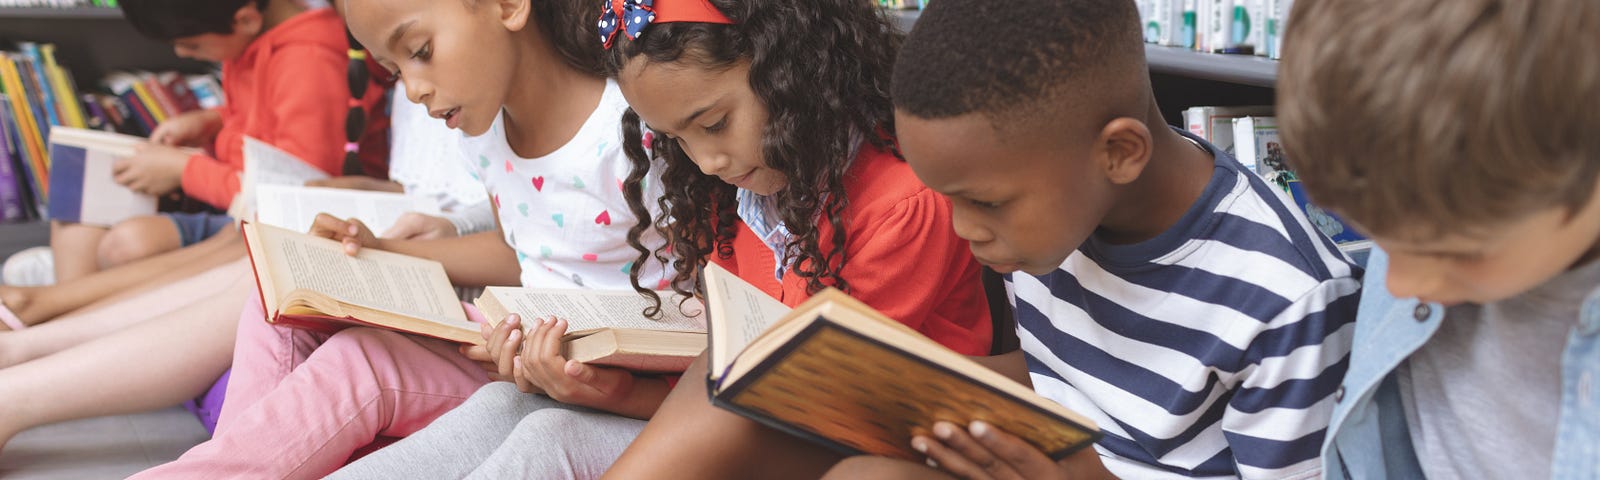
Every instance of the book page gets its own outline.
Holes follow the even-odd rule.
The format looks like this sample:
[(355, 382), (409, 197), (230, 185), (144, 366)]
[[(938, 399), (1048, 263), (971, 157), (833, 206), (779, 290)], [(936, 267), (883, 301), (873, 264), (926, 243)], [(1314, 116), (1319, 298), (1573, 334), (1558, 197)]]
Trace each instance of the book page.
[(706, 299), (710, 338), (710, 373), (713, 378), (720, 378), (734, 357), (772, 325), (790, 312), (790, 308), (764, 292), (714, 263), (708, 263), (703, 270), (703, 277), (706, 284)]
[(341, 302), (445, 324), (460, 324), (468, 322), (441, 265), (433, 261), (365, 248), (356, 258), (345, 255), (339, 242), (259, 224), (252, 224), (263, 244), (275, 289), (280, 295), (298, 289), (317, 291)]
[[(704, 332), (704, 308), (699, 302), (692, 299), (680, 309), (677, 303), (681, 297), (671, 292), (657, 292), (662, 298), (662, 317), (659, 321), (645, 317), (642, 312), (651, 305), (649, 299), (634, 291), (604, 291), (573, 289), (535, 289), (512, 287), (488, 287), (484, 295), (493, 295), (508, 311), (521, 315), (525, 330), (536, 324), (535, 319), (553, 316), (567, 320), (569, 333), (602, 328), (616, 328), (650, 330)], [(491, 322), (497, 323), (504, 319), (492, 318)]]
[(308, 232), (317, 214), (326, 213), (341, 219), (357, 218), (377, 234), (389, 229), (400, 216), (408, 212), (416, 212), (433, 215), (439, 214), (436, 204), (424, 198), (411, 197), (400, 193), (363, 191), (342, 189), (281, 185), (259, 185), (256, 190), (257, 222), (299, 232)]
[(328, 178), (328, 174), (311, 166), (295, 156), (265, 142), (246, 136), (243, 140), (243, 154), (245, 161), (245, 172), (244, 183), (256, 186), (263, 185), (302, 185), (307, 181)]

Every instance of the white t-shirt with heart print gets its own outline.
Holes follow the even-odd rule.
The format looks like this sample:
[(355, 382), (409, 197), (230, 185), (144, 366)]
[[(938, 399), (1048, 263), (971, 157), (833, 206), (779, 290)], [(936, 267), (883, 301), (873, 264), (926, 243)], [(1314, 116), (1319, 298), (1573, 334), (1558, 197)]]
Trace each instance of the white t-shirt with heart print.
[[(626, 243), (628, 230), (638, 220), (630, 213), (621, 188), (632, 167), (623, 151), (619, 120), (628, 105), (614, 82), (608, 80), (600, 102), (571, 141), (546, 156), (529, 159), (517, 157), (508, 144), (502, 114), (484, 135), (463, 138), (461, 142), (473, 175), (482, 181), (497, 210), (505, 240), (518, 254), (522, 286), (540, 288), (586, 288), (608, 290), (632, 290), (629, 277), (638, 253)], [(667, 287), (665, 267), (650, 261), (641, 272), (640, 285), (659, 289)], [(644, 179), (644, 195), (655, 216), (654, 199), (661, 196), (658, 167)], [(664, 244), (663, 238), (654, 228), (646, 231), (641, 243), (653, 250)]]

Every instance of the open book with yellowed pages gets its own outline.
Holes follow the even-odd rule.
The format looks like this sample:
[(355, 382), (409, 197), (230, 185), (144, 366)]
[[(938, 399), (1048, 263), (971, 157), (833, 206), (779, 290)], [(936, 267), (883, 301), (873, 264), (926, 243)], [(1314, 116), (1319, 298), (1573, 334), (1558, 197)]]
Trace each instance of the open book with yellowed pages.
[(546, 289), (507, 287), (488, 287), (474, 303), (492, 323), (498, 323), (514, 312), (522, 317), (524, 330), (532, 328), (535, 319), (554, 316), (568, 321), (567, 333), (563, 337), (565, 357), (586, 363), (616, 367), (643, 373), (680, 373), (706, 349), (706, 338), (702, 305), (692, 298), (687, 301), (673, 292), (656, 292), (662, 300), (661, 318), (653, 319), (643, 316), (644, 309), (652, 305), (647, 298), (634, 291), (604, 291), (573, 289)]
[(328, 333), (349, 326), (371, 326), (470, 344), (484, 343), (478, 325), (469, 321), (441, 264), (435, 261), (373, 249), (363, 249), (355, 256), (346, 255), (338, 241), (247, 221), (241, 227), (269, 322)]
[(909, 447), (913, 435), (930, 435), (934, 422), (946, 421), (961, 425), (981, 420), (1024, 439), (1057, 460), (1091, 444), (1101, 436), (1094, 422), (885, 316), (838, 290), (828, 288), (791, 310), (733, 274), (711, 263), (704, 267), (710, 342), (707, 387), (713, 404), (769, 426), (805, 438), (848, 455), (865, 454), (915, 460), (922, 456)]

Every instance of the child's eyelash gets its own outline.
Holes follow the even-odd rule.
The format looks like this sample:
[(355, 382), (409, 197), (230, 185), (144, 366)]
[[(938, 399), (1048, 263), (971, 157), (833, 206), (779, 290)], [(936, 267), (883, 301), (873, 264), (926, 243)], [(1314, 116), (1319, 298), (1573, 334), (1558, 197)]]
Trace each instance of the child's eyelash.
[(428, 60), (431, 56), (431, 42), (423, 44), (418, 50), (411, 55), (411, 59), (424, 60)]
[(995, 209), (1000, 206), (998, 203), (981, 201), (969, 199), (968, 198), (967, 202), (972, 205), (979, 208), (988, 209)]
[(715, 133), (720, 131), (724, 129), (728, 122), (728, 118), (726, 116), (714, 124), (710, 126), (704, 127), (708, 133)]

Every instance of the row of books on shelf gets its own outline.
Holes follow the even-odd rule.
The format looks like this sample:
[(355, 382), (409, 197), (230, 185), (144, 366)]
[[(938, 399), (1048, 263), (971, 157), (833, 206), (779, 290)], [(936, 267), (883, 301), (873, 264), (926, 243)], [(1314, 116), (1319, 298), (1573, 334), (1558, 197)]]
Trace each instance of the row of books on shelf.
[(52, 130), (57, 127), (115, 132), (140, 137), (147, 136), (163, 121), (186, 111), (220, 106), (223, 98), (220, 84), (214, 75), (185, 75), (175, 72), (117, 72), (103, 78), (97, 91), (80, 92), (71, 73), (58, 62), (54, 45), (19, 41), (16, 51), (0, 52), (0, 223), (42, 219), (51, 198), (51, 178), (55, 157), (52, 150)]
[(83, 8), (88, 7), (115, 8), (119, 6), (117, 0), (0, 0), (0, 8)]
[(1347, 252), (1357, 252), (1369, 249), (1372, 243), (1334, 215), (1313, 205), (1284, 154), (1272, 106), (1196, 106), (1183, 111), (1184, 127), (1193, 134), (1205, 139), (1220, 149), (1231, 154), (1248, 169), (1284, 191), (1303, 211), (1313, 225)]
[(1147, 43), (1191, 49), (1202, 52), (1256, 55), (1278, 59), (1284, 31), (1293, 0), (1137, 0)]

